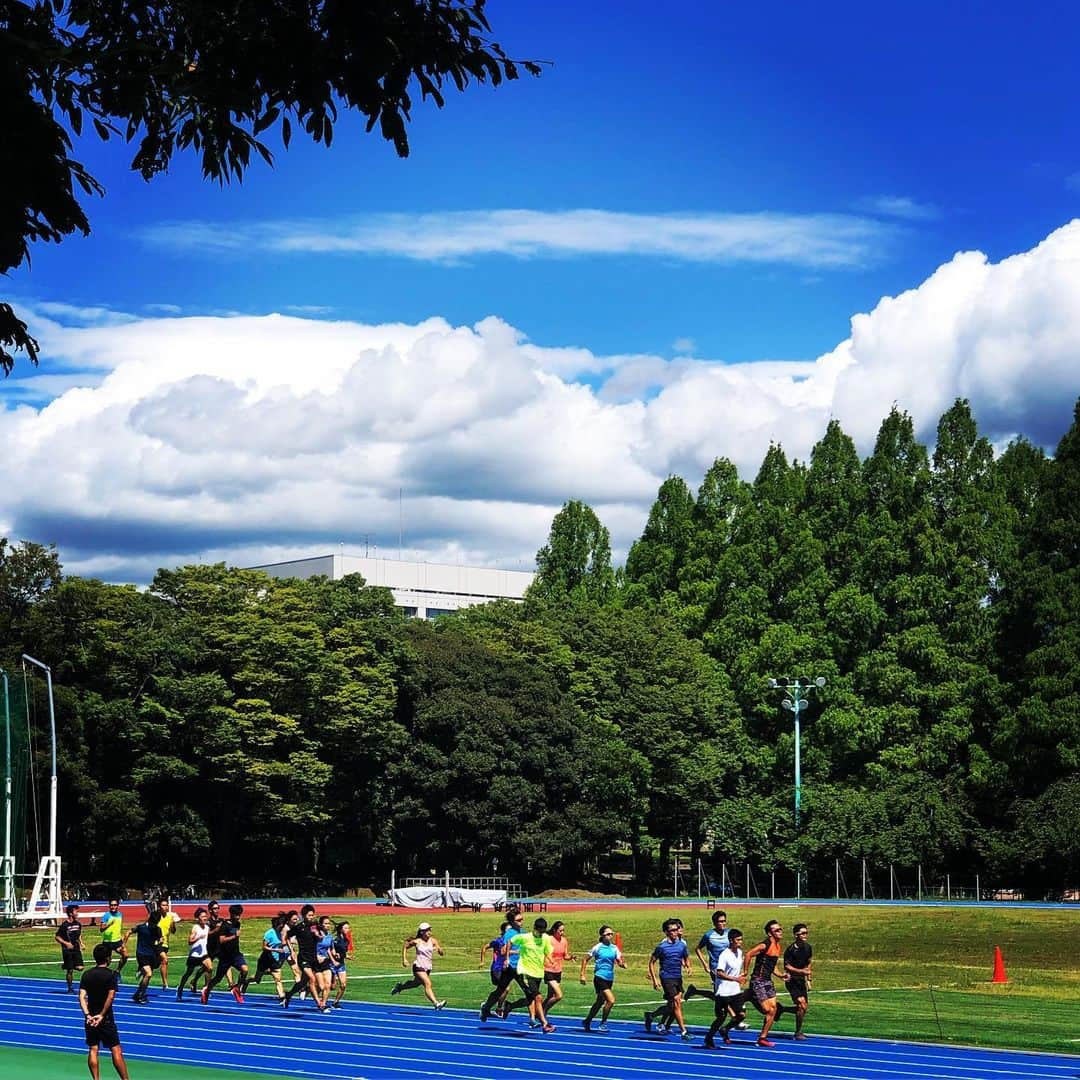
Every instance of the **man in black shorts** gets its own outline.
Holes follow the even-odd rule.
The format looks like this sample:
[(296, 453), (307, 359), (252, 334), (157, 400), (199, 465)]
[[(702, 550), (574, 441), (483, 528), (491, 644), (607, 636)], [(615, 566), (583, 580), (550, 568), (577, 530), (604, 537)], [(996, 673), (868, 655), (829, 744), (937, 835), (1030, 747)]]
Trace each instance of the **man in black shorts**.
[(793, 929), (794, 942), (786, 948), (784, 955), (784, 967), (788, 976), (786, 986), (793, 1002), (796, 1016), (795, 1039), (804, 1041), (806, 1037), (802, 1030), (804, 1020), (808, 1007), (808, 997), (810, 981), (812, 976), (812, 948), (808, 941), (808, 927), (803, 923), (797, 923)]
[(61, 965), (65, 973), (68, 993), (74, 992), (73, 983), (74, 971), (83, 971), (84, 963), (81, 948), (81, 939), (82, 927), (78, 917), (78, 905), (72, 904), (66, 907), (66, 918), (60, 925), (55, 935), (55, 940), (61, 947)]
[(130, 1080), (112, 1010), (117, 984), (117, 974), (109, 966), (112, 950), (106, 942), (96, 946), (93, 954), (95, 966), (81, 975), (79, 990), (79, 999), (84, 1018), (85, 1038), (88, 1049), (87, 1064), (93, 1080), (100, 1080), (99, 1046), (103, 1045), (110, 1050), (114, 1067), (121, 1080)]
[(204, 988), (201, 995), (202, 1004), (206, 1005), (213, 988), (235, 969), (240, 973), (240, 982), (236, 985), (231, 985), (230, 990), (239, 1004), (244, 1002), (243, 991), (246, 986), (249, 970), (240, 945), (241, 924), (244, 909), (242, 905), (234, 904), (229, 907), (229, 919), (219, 926), (218, 943), (217, 968), (214, 975)]
[[(212, 977), (210, 973), (219, 958), (221, 929), (225, 921), (219, 914), (220, 908), (218, 901), (212, 900), (207, 903), (208, 920), (207, 955), (212, 963), (209, 969), (196, 970), (190, 984), (190, 988), (192, 992), (196, 991), (198, 979), (203, 978), (204, 984), (208, 984)], [(232, 991), (234, 984), (233, 969), (229, 968), (226, 975), (229, 990)]]
[(153, 971), (159, 968), (161, 960), (161, 936), (158, 913), (154, 911), (147, 919), (135, 927), (136, 947), (136, 960), (139, 972), (139, 981), (135, 992), (132, 997), (134, 1003), (144, 1005), (148, 1004), (147, 990)]
[(288, 1008), (293, 996), (307, 989), (321, 1012), (323, 1008), (318, 981), (318, 963), (316, 953), (319, 936), (315, 908), (310, 904), (305, 904), (301, 910), (300, 921), (295, 925), (285, 927), (285, 935), (295, 943), (298, 965), (300, 969), (300, 977), (286, 993), (281, 1003), (283, 1007)]

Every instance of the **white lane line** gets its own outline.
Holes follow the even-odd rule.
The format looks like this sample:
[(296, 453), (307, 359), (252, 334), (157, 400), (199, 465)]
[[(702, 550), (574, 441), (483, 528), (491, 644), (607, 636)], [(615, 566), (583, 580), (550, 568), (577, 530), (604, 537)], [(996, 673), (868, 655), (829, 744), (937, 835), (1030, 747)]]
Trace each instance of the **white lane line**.
[[(688, 1060), (685, 1052), (670, 1053), (679, 1046), (658, 1044), (649, 1055), (652, 1067), (639, 1068), (620, 1062), (612, 1064), (613, 1045), (607, 1054), (581, 1053), (580, 1049), (558, 1045), (561, 1040), (545, 1040), (542, 1054), (544, 1074), (556, 1076), (580, 1076), (558, 1069), (559, 1065), (589, 1068), (595, 1076), (598, 1069), (613, 1068), (620, 1076), (626, 1073), (644, 1073), (651, 1076), (687, 1077), (689, 1068), (705, 1062)], [(958, 1072), (961, 1078), (979, 1074), (1032, 1076), (1030, 1069), (1023, 1072), (967, 1066), (961, 1067), (943, 1065), (950, 1073), (938, 1072), (922, 1067), (913, 1070), (898, 1067), (898, 1062), (887, 1068), (874, 1068), (856, 1060), (851, 1065), (836, 1061), (832, 1056), (822, 1055), (822, 1064), (815, 1072), (815, 1077), (843, 1079), (852, 1073), (861, 1078), (870, 1073), (883, 1073), (888, 1076), (949, 1077)], [(314, 1038), (310, 1033), (298, 1033), (292, 1048), (298, 1052), (310, 1052), (327, 1057), (379, 1057), (354, 1050), (324, 1049), (320, 1044), (329, 1043), (333, 1048), (341, 1045), (341, 1038)], [(445, 1025), (424, 1028), (424, 1032), (434, 1032), (442, 1026), (443, 1050), (447, 1057), (489, 1059), (491, 1054), (457, 1049), (455, 1044), (477, 1046), (473, 1039), (445, 1030)], [(744, 1059), (739, 1065), (753, 1073), (774, 1073), (779, 1059), (793, 1063), (795, 1055), (787, 1048), (778, 1047), (775, 1053), (760, 1055), (760, 1060), (752, 1065)], [(145, 1014), (137, 1014), (140, 1018), (133, 1023), (129, 1013), (121, 1023), (122, 1028), (145, 1036), (162, 1049), (170, 1049), (167, 1039), (164, 1046), (161, 1023), (154, 1023), (144, 1028), (141, 1019)], [(387, 1050), (398, 1050), (401, 1040), (387, 1034), (384, 1027), (374, 1035), (364, 1031), (364, 1045), (373, 1049), (385, 1040)], [(183, 1046), (204, 1042), (220, 1049), (221, 1041), (206, 1030), (210, 1025), (201, 1022), (200, 1026), (208, 1037), (198, 1035), (180, 1036)], [(221, 1027), (234, 1037), (238, 1033), (235, 1021), (241, 1014), (231, 1014)], [(518, 1057), (529, 1056), (537, 1051), (541, 1041), (535, 1038), (531, 1047), (520, 1046)], [(816, 1060), (812, 1053), (798, 1052), (798, 1059), (803, 1068)], [(407, 1030), (402, 1033), (409, 1042), (415, 1038), (415, 1028), (420, 1025), (402, 1024)], [(10, 1025), (25, 1030), (23, 1025), (0, 1018), (0, 1032)], [(325, 1031), (340, 1030), (340, 1025), (332, 1021)], [(202, 1014), (199, 1021), (215, 1021), (217, 1017)], [(457, 1067), (467, 1067), (470, 1062), (447, 1062)], [(581, 1060), (600, 1056), (603, 1060), (598, 1063)], [(564, 1055), (573, 1057), (568, 1061), (560, 1060)], [(669, 1069), (660, 1069), (660, 1065), (671, 1065)], [(531, 1070), (511, 1069), (515, 1072)]]

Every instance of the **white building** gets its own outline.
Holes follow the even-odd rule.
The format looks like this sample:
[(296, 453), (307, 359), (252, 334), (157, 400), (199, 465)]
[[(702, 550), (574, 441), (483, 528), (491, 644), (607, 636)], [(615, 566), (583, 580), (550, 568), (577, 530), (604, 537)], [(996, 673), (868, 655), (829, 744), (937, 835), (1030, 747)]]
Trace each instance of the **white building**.
[(528, 572), (422, 562), (415, 562), (339, 554), (326, 555), (252, 567), (274, 577), (302, 579), (322, 575), (336, 581), (354, 572), (362, 575), (368, 585), (388, 587), (391, 591), (396, 605), (409, 616), (431, 618), (467, 607), (497, 599), (521, 600), (535, 575)]

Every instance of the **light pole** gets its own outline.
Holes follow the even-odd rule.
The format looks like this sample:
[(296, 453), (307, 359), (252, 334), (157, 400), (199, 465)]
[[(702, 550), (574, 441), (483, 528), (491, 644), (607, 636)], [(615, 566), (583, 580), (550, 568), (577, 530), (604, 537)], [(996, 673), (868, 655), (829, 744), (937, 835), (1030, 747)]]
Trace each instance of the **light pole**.
[(794, 797), (795, 825), (797, 830), (800, 822), (801, 794), (801, 745), (800, 714), (808, 705), (807, 697), (814, 688), (821, 690), (826, 684), (825, 678), (820, 676), (813, 680), (797, 678), (789, 681), (773, 679), (769, 679), (769, 687), (773, 689), (781, 689), (786, 693), (781, 706), (794, 713), (795, 755), (794, 761), (795, 775), (795, 792)]

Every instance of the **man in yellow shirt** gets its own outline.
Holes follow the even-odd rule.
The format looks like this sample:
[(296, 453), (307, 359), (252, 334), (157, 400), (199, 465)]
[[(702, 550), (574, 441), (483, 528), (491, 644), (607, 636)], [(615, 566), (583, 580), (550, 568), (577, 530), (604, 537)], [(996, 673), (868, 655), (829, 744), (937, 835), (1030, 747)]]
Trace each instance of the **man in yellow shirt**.
[(166, 898), (158, 898), (157, 903), (157, 910), (159, 917), (159, 927), (163, 949), (160, 956), (160, 974), (162, 989), (168, 989), (168, 963), (170, 940), (181, 920), (176, 914), (171, 911), (171, 901)]
[(120, 960), (116, 970), (118, 977), (128, 959), (126, 944), (131, 931), (125, 933), (123, 929), (123, 915), (120, 909), (120, 900), (116, 898), (108, 899), (108, 910), (102, 915), (99, 923), (102, 935), (102, 943), (108, 945), (110, 950), (110, 955), (115, 952), (119, 953)]
[[(504, 952), (508, 955), (511, 948), (516, 947), (519, 952), (517, 971), (524, 993), (523, 1002), (528, 1004), (532, 1025), (539, 1024), (545, 1034), (553, 1032), (557, 1029), (548, 1022), (544, 1012), (541, 990), (544, 977), (545, 961), (554, 951), (552, 938), (546, 934), (547, 921), (541, 917), (535, 920), (532, 933), (520, 933), (510, 937), (504, 946)], [(522, 1002), (516, 1002), (506, 1007), (507, 1012)]]

